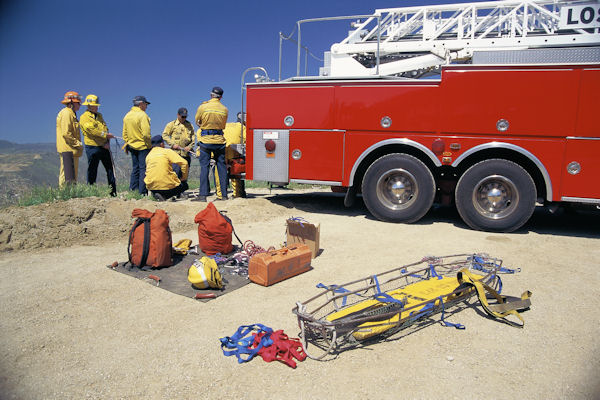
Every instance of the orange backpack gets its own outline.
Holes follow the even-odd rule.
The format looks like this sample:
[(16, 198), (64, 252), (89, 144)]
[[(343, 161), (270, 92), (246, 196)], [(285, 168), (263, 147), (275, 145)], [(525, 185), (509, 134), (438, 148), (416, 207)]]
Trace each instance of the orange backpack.
[(140, 268), (146, 265), (157, 267), (171, 266), (173, 262), (172, 257), (172, 237), (169, 225), (169, 218), (167, 214), (164, 210), (158, 209), (153, 213), (147, 210), (135, 208), (132, 213), (132, 218), (137, 218), (130, 232), (129, 238), (128, 249), (129, 262), (133, 265)]
[(199, 224), (198, 227), (199, 247), (206, 255), (213, 255), (217, 253), (225, 254), (229, 253), (233, 250), (232, 241), (232, 234), (233, 228), (231, 222), (226, 219), (216, 208), (211, 201), (207, 207), (196, 215), (194, 221)]

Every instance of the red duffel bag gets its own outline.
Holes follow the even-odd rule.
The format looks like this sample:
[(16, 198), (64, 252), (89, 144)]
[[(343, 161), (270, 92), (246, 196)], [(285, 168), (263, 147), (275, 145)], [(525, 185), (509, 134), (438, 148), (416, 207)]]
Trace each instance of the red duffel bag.
[(157, 267), (172, 266), (172, 237), (169, 225), (169, 218), (167, 214), (164, 210), (158, 209), (153, 213), (147, 210), (135, 208), (132, 213), (132, 218), (137, 218), (130, 232), (128, 247), (128, 254), (130, 263), (140, 268), (146, 265)]
[(198, 224), (198, 240), (200, 249), (207, 255), (213, 255), (217, 253), (225, 254), (229, 253), (233, 250), (232, 241), (232, 232), (233, 228), (231, 224), (216, 208), (211, 201), (204, 210), (200, 211), (195, 217), (194, 221)]
[(242, 158), (236, 158), (229, 160), (229, 175), (240, 175), (244, 173), (245, 173), (245, 160)]

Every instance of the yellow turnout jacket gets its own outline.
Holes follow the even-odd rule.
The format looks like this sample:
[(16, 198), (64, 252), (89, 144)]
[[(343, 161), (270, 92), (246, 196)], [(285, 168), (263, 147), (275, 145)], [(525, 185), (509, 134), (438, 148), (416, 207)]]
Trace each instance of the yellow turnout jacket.
[(83, 151), (83, 146), (81, 142), (81, 136), (79, 124), (75, 113), (70, 107), (65, 107), (57, 114), (56, 127), (56, 133), (57, 137), (56, 144), (58, 153), (71, 152), (77, 157), (81, 156)]
[(232, 122), (226, 124), (226, 128), (224, 130), (224, 135), (226, 142), (226, 159), (230, 159), (240, 155), (229, 146), (232, 144), (240, 144), (245, 143), (246, 135), (246, 127), (244, 127), (242, 135), (242, 139), (240, 142), (240, 136), (241, 122)]
[(154, 147), (149, 153), (146, 158), (146, 174), (144, 181), (149, 190), (168, 190), (179, 186), (181, 182), (172, 168), (171, 164), (177, 164), (181, 167), (183, 180), (187, 180), (188, 172), (188, 165), (186, 160), (180, 156), (173, 150), (160, 147)]
[(80, 121), (81, 129), (83, 133), (85, 145), (92, 146), (104, 146), (107, 142), (106, 136), (108, 129), (101, 113), (94, 113), (88, 110), (81, 115)]
[[(165, 142), (170, 146), (177, 145), (183, 148), (188, 146), (193, 147), (194, 133), (194, 129), (192, 125), (188, 120), (181, 124), (178, 119), (170, 122), (166, 125), (162, 135)], [(186, 152), (182, 149), (178, 150), (174, 150), (181, 156), (187, 156)]]
[(225, 138), (221, 135), (201, 135), (201, 130), (223, 130), (226, 126), (228, 115), (228, 109), (222, 104), (218, 98), (213, 98), (202, 103), (198, 108), (195, 116), (195, 120), (200, 129), (197, 132), (197, 139), (199, 142), (206, 143), (220, 144), (225, 143)]
[(123, 119), (123, 138), (128, 146), (134, 149), (139, 150), (150, 149), (151, 147), (150, 119), (146, 113), (137, 106), (133, 106)]

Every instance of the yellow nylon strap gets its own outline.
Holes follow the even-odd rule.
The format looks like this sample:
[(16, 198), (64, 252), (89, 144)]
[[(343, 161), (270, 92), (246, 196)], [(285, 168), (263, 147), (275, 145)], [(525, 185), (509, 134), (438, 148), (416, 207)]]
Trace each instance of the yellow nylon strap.
[(186, 255), (189, 250), (191, 246), (192, 241), (189, 239), (182, 239), (173, 245), (173, 251), (178, 254), (181, 254)]
[(525, 291), (518, 300), (513, 300), (517, 298), (511, 298), (503, 296), (505, 302), (501, 304), (490, 305), (491, 309), (497, 312), (505, 312), (509, 310), (520, 310), (528, 308), (531, 306), (531, 301), (529, 300), (531, 296), (531, 292)]
[[(505, 312), (499, 312), (492, 310), (485, 294), (486, 291), (494, 296), (500, 305), (504, 303), (504, 298), (497, 293), (493, 288), (479, 281), (466, 269), (462, 269), (457, 273), (457, 278), (460, 283), (474, 286), (477, 292), (480, 303), (486, 312), (490, 315), (496, 318), (501, 318), (510, 324), (523, 328), (525, 323), (524, 320), (516, 310), (509, 310)], [(509, 315), (514, 315), (522, 322), (522, 326), (505, 318)], [(531, 292), (527, 291), (522, 294), (522, 300), (526, 300), (531, 296)]]

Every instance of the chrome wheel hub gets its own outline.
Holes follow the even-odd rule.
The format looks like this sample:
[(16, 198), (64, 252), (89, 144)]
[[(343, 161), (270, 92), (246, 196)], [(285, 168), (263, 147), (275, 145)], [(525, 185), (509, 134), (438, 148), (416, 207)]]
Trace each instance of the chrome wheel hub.
[(409, 172), (401, 168), (397, 168), (386, 172), (378, 179), (376, 187), (377, 197), (385, 207), (394, 210), (404, 209), (410, 206), (416, 198), (418, 193), (418, 186), (415, 177)]
[(514, 183), (505, 176), (496, 175), (492, 175), (484, 178), (478, 182), (474, 189), (472, 198), (473, 204), (479, 213), (493, 219), (498, 219), (503, 218), (511, 214), (516, 208), (519, 201), (519, 194)]

